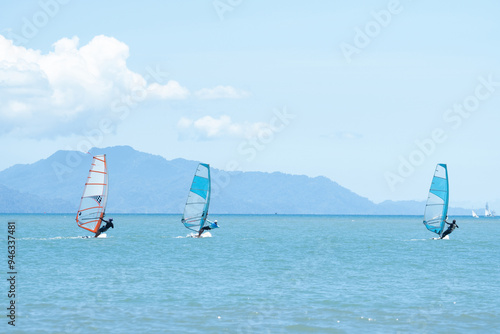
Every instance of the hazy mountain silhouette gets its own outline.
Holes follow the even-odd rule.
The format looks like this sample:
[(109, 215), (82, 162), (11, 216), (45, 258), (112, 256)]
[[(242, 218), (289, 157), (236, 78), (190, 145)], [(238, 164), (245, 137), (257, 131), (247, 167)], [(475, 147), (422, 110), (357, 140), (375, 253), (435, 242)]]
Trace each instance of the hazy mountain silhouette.
[[(78, 207), (93, 155), (106, 153), (109, 175), (109, 196), (107, 213), (181, 213), (198, 162), (181, 159), (167, 160), (160, 156), (137, 151), (128, 146), (117, 146), (102, 149), (94, 147), (89, 154), (73, 151), (58, 151), (48, 158), (32, 164), (16, 165), (0, 172), (0, 212), (76, 212)], [(212, 168), (212, 195), (210, 213), (284, 214), (423, 214), (424, 202), (384, 202), (378, 205), (365, 198), (358, 195), (325, 177), (309, 177), (301, 175), (291, 175), (278, 172), (271, 173), (255, 172), (227, 172)]]

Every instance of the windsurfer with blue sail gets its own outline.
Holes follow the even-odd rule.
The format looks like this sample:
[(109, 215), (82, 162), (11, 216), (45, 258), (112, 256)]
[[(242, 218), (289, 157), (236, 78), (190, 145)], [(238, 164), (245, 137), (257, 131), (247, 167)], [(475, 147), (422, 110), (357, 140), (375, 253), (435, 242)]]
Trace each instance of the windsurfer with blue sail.
[(196, 237), (201, 237), (204, 232), (219, 227), (217, 221), (211, 222), (207, 220), (211, 189), (210, 168), (209, 164), (200, 163), (194, 176), (188, 196), (181, 221), (185, 227), (197, 233)]
[[(198, 237), (200, 237), (202, 233), (204, 233), (206, 231), (211, 230), (215, 228), (218, 228), (219, 226), (217, 222), (217, 220), (216, 219), (213, 223), (211, 222), (210, 221), (210, 225), (207, 225), (201, 228), (198, 233)], [(207, 222), (209, 222), (208, 219)]]
[[(430, 188), (424, 214), (424, 224), (428, 230), (439, 235), (440, 239), (442, 239), (452, 232), (456, 225), (456, 222), (450, 224), (446, 222), (447, 217), (449, 198), (449, 185), (447, 168), (447, 164), (437, 164)], [(443, 234), (445, 224), (451, 225)]]
[(455, 228), (459, 228), (460, 227), (456, 224), (456, 220), (453, 220), (452, 223), (448, 223), (446, 220), (445, 223), (449, 225), (449, 226), (446, 231), (443, 232), (440, 239), (442, 239), (446, 237), (448, 235), (452, 233)]

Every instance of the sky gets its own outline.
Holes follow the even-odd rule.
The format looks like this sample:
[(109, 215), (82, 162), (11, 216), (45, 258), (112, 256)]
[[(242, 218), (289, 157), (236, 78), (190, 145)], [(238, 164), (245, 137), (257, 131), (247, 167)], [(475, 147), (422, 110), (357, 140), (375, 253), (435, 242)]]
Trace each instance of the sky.
[(425, 200), (436, 164), (447, 163), (450, 182), (450, 204), (470, 208), (500, 205), (500, 153), (498, 149), (500, 117), (500, 44), (498, 40), (500, 3), (493, 1), (346, 1), (193, 0), (189, 1), (93, 1), (59, 0), (15, 1), (2, 1), (0, 18), (0, 170), (46, 158), (58, 150), (87, 151), (91, 146), (102, 147), (128, 145), (137, 150), (162, 156), (168, 159), (182, 158), (210, 163), (214, 167), (227, 170), (274, 172), (326, 177), (377, 203), (386, 200)]

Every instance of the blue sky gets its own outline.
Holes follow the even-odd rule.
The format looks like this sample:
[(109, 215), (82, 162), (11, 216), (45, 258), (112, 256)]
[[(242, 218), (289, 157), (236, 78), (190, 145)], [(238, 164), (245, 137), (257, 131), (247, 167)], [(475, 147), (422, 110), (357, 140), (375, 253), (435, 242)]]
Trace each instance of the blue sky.
[(96, 1), (42, 0), (3, 2), (0, 14), (0, 134), (0, 170), (19, 163), (32, 163), (60, 149), (84, 149), (90, 143), (100, 147), (126, 145), (170, 159), (179, 157), (207, 162), (218, 168), (325, 176), (376, 202), (387, 200), (425, 200), (436, 163), (448, 163), (452, 205), (479, 207), (487, 201), (500, 206), (500, 154), (498, 148), (498, 129), (500, 122), (500, 45), (498, 41), (500, 4), (488, 1), (477, 4), (453, 1), (359, 1), (355, 2), (211, 0), (187, 1)]

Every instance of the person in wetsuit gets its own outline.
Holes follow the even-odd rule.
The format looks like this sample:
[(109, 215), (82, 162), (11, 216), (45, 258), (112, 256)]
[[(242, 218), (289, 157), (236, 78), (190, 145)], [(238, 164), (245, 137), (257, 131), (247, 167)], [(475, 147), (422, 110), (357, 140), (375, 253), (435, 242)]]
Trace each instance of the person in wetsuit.
[(442, 239), (446, 236), (452, 233), (455, 228), (458, 228), (458, 225), (456, 224), (456, 220), (453, 220), (453, 222), (451, 224), (445, 221), (446, 224), (450, 225), (447, 229), (442, 235), (440, 239)]
[[(213, 229), (208, 225), (200, 229), (197, 237), (199, 238), (203, 232)], [(217, 220), (215, 220), (214, 223), (218, 228)]]
[(106, 225), (101, 227), (96, 233), (95, 237), (97, 237), (102, 233), (106, 232), (110, 227), (114, 229), (113, 220), (111, 217), (108, 222), (106, 220), (102, 218), (101, 220), (106, 223)]

